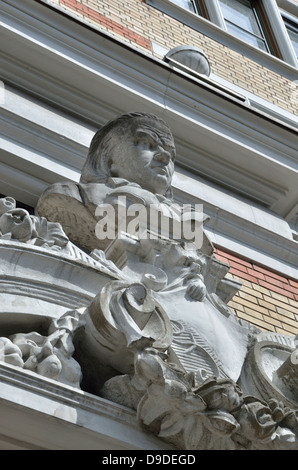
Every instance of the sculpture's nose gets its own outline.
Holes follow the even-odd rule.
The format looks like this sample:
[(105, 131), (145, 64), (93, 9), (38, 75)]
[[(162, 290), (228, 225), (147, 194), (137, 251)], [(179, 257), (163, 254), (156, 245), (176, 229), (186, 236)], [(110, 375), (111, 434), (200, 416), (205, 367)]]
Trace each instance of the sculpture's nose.
[(165, 150), (162, 146), (158, 146), (158, 148), (154, 156), (154, 160), (164, 163), (166, 165), (170, 162), (171, 156), (169, 152)]

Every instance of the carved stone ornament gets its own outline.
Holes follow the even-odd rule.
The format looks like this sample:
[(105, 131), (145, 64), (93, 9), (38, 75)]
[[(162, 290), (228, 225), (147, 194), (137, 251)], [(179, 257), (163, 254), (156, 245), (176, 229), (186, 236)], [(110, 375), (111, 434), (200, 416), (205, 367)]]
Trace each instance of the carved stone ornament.
[(81, 369), (79, 364), (73, 359), (74, 347), (72, 339), (75, 331), (80, 325), (80, 317), (79, 312), (74, 311), (62, 316), (58, 319), (51, 322), (47, 337), (36, 332), (24, 333), (19, 333), (12, 335), (8, 338), (4, 337), (0, 338), (0, 360), (7, 363), (35, 372), (41, 375), (61, 382), (72, 386), (79, 387), (81, 380)]
[(9, 197), (0, 200), (0, 285), (1, 299), (0, 322), (0, 361), (21, 369), (24, 374), (34, 374), (78, 388), (134, 409), (141, 426), (179, 449), (298, 449), (298, 373), (297, 338), (262, 332), (249, 324), (238, 321), (226, 305), (240, 287), (239, 283), (228, 277), (229, 266), (217, 260), (204, 228), (207, 218), (199, 207), (182, 207), (173, 202), (171, 183), (174, 170), (175, 148), (173, 137), (166, 123), (155, 116), (142, 113), (131, 113), (119, 117), (108, 123), (95, 134), (79, 183), (64, 182), (51, 185), (40, 198), (35, 216), (17, 207), (15, 201)]

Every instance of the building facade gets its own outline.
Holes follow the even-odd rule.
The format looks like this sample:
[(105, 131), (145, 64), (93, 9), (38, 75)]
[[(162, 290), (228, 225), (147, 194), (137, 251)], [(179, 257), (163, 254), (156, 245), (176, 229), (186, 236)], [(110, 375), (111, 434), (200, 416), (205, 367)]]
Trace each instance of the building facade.
[[(227, 305), (239, 320), (250, 323), (264, 332), (293, 336), (298, 333), (298, 178), (297, 173), (298, 49), (298, 0), (134, 0), (113, 2), (105, 0), (3, 0), (1, 4), (1, 111), (0, 194), (13, 198), (33, 213), (40, 196), (49, 185), (65, 180), (77, 183), (95, 131), (117, 115), (134, 111), (153, 113), (166, 121), (173, 133), (177, 151), (173, 188), (175, 201), (184, 204), (202, 204), (209, 219), (205, 229), (214, 246), (217, 259), (229, 265), (229, 276), (242, 285)], [(73, 420), (67, 421), (64, 410), (55, 415), (70, 427), (70, 434), (59, 445), (59, 435), (48, 440), (48, 434), (56, 431), (54, 412), (46, 403), (56, 391), (49, 382), (48, 395), (38, 409), (31, 406), (29, 395), (23, 409), (17, 374), (7, 384), (7, 398), (10, 390), (16, 390), (16, 401), (5, 411), (3, 448), (68, 448), (83, 447), (109, 449), (130, 449), (130, 438), (125, 435), (129, 429), (134, 440), (133, 448), (163, 448), (158, 439), (143, 435), (135, 423), (133, 414), (122, 410), (120, 424), (115, 424), (120, 412), (115, 405), (110, 405), (108, 416), (101, 416), (102, 422), (78, 431)], [(77, 409), (82, 410), (86, 423), (96, 408), (103, 406), (90, 396), (86, 405), (82, 395), (77, 400)], [(30, 421), (37, 424), (26, 442), (25, 427)], [(18, 432), (7, 424), (13, 417), (22, 424)], [(47, 433), (39, 438), (37, 430), (43, 428), (45, 419), (48, 426)], [(32, 377), (26, 393), (32, 393), (37, 379)], [(111, 428), (107, 436), (101, 429), (106, 421)]]

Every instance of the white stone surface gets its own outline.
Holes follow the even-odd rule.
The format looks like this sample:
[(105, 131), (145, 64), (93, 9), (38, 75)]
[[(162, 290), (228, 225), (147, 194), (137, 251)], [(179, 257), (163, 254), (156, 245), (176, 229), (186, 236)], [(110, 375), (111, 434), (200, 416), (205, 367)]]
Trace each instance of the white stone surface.
[(0, 432), (0, 449), (6, 450), (10, 448), (36, 450), (160, 450), (171, 449), (171, 446), (164, 444), (152, 435), (143, 431), (137, 421), (135, 412), (125, 407), (110, 402), (74, 388), (57, 383), (45, 378), (38, 377), (27, 371), (18, 370), (8, 365), (0, 364), (1, 387), (0, 392), (0, 411), (1, 415)]

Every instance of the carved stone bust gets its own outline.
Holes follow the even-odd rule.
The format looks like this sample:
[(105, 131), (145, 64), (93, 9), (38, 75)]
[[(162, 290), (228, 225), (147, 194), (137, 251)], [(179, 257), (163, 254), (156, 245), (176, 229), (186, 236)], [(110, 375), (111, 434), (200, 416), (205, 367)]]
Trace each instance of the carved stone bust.
[(139, 203), (147, 207), (151, 204), (170, 204), (172, 200), (172, 194), (171, 183), (174, 170), (175, 148), (172, 134), (166, 123), (161, 119), (153, 115), (144, 113), (130, 113), (121, 116), (111, 121), (101, 128), (94, 136), (91, 143), (87, 159), (83, 167), (79, 184), (67, 181), (50, 186), (41, 197), (37, 206), (37, 212), (49, 220), (61, 223), (66, 233), (72, 241), (80, 246), (91, 250), (97, 248), (105, 249), (105, 241), (99, 241), (95, 235), (95, 226), (99, 219), (95, 216), (96, 208), (102, 204), (114, 204), (120, 196), (125, 196), (127, 205)]

